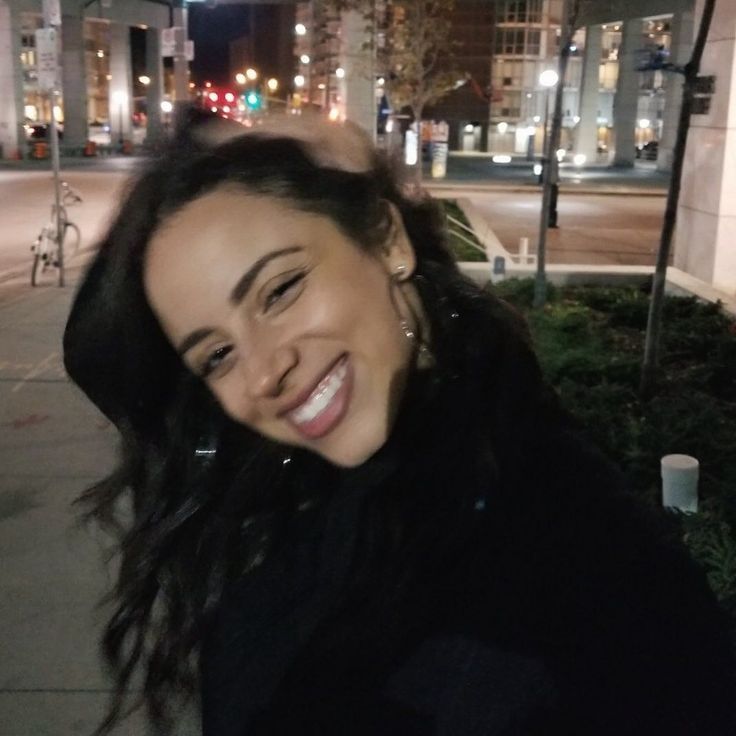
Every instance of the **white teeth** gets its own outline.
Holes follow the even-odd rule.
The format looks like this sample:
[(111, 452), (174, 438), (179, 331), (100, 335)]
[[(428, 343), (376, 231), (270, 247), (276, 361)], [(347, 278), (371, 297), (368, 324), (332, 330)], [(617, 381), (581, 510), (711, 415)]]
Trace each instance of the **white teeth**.
[(345, 360), (341, 360), (332, 372), (322, 380), (307, 401), (291, 413), (292, 420), (300, 424), (310, 422), (326, 409), (342, 385), (347, 374), (347, 365)]

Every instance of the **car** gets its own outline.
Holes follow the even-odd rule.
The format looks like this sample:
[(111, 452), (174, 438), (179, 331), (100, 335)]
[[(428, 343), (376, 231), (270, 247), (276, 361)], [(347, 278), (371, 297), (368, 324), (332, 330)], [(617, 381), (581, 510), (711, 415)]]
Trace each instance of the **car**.
[(645, 160), (656, 160), (658, 153), (658, 141), (652, 140), (636, 147), (636, 157)]
[[(49, 140), (50, 125), (46, 123), (35, 123), (26, 126), (26, 136), (28, 141), (32, 143), (45, 141)], [(59, 140), (63, 140), (63, 126), (57, 125)]]

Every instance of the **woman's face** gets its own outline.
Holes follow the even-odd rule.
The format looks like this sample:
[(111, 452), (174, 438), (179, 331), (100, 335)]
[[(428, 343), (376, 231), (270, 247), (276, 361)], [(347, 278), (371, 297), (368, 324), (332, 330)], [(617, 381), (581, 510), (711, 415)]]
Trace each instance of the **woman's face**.
[(300, 211), (281, 199), (247, 193), (235, 188), (222, 188), (198, 198), (170, 217), (156, 232), (145, 255), (144, 280), (147, 297), (168, 338), (192, 371), (202, 377), (229, 416), (270, 438), (312, 450), (338, 466), (355, 466), (366, 460), (384, 444), (390, 432), (414, 351), (399, 323), (406, 310), (405, 296), (392, 276), (402, 264), (408, 277), (415, 267), (414, 254), (402, 226), (395, 227), (384, 249), (375, 255), (364, 252), (327, 217)]

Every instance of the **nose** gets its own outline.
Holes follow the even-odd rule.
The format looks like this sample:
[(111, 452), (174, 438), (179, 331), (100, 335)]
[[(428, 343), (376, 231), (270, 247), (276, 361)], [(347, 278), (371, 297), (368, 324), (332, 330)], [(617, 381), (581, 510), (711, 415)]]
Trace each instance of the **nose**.
[(286, 387), (288, 375), (298, 363), (298, 354), (296, 348), (291, 345), (278, 345), (270, 348), (262, 344), (255, 348), (244, 362), (244, 367), (246, 374), (246, 384), (248, 393), (252, 399), (274, 398), (278, 397)]

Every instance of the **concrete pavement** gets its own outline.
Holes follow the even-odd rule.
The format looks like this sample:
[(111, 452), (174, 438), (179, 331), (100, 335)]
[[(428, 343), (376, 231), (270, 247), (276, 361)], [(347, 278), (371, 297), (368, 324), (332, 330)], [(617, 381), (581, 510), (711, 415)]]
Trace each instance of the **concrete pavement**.
[[(103, 713), (110, 685), (97, 656), (97, 642), (105, 613), (96, 607), (112, 580), (102, 561), (107, 542), (100, 534), (80, 528), (72, 501), (79, 493), (103, 477), (115, 466), (116, 432), (64, 375), (61, 353), (61, 335), (80, 273), (91, 252), (81, 253), (69, 263), (67, 287), (60, 289), (51, 278), (35, 290), (29, 286), (30, 242), (47, 218), (52, 188), (48, 170), (7, 169), (0, 173), (0, 233), (0, 416), (0, 722), (1, 736), (67, 736), (91, 734)], [(63, 176), (84, 195), (84, 202), (70, 210), (70, 216), (81, 225), (84, 246), (90, 247), (101, 233), (115, 204), (125, 172), (90, 169), (68, 169)], [(118, 736), (141, 736), (147, 732), (141, 717), (133, 717), (114, 732)], [(186, 714), (176, 734), (192, 736), (199, 733), (196, 717)]]

